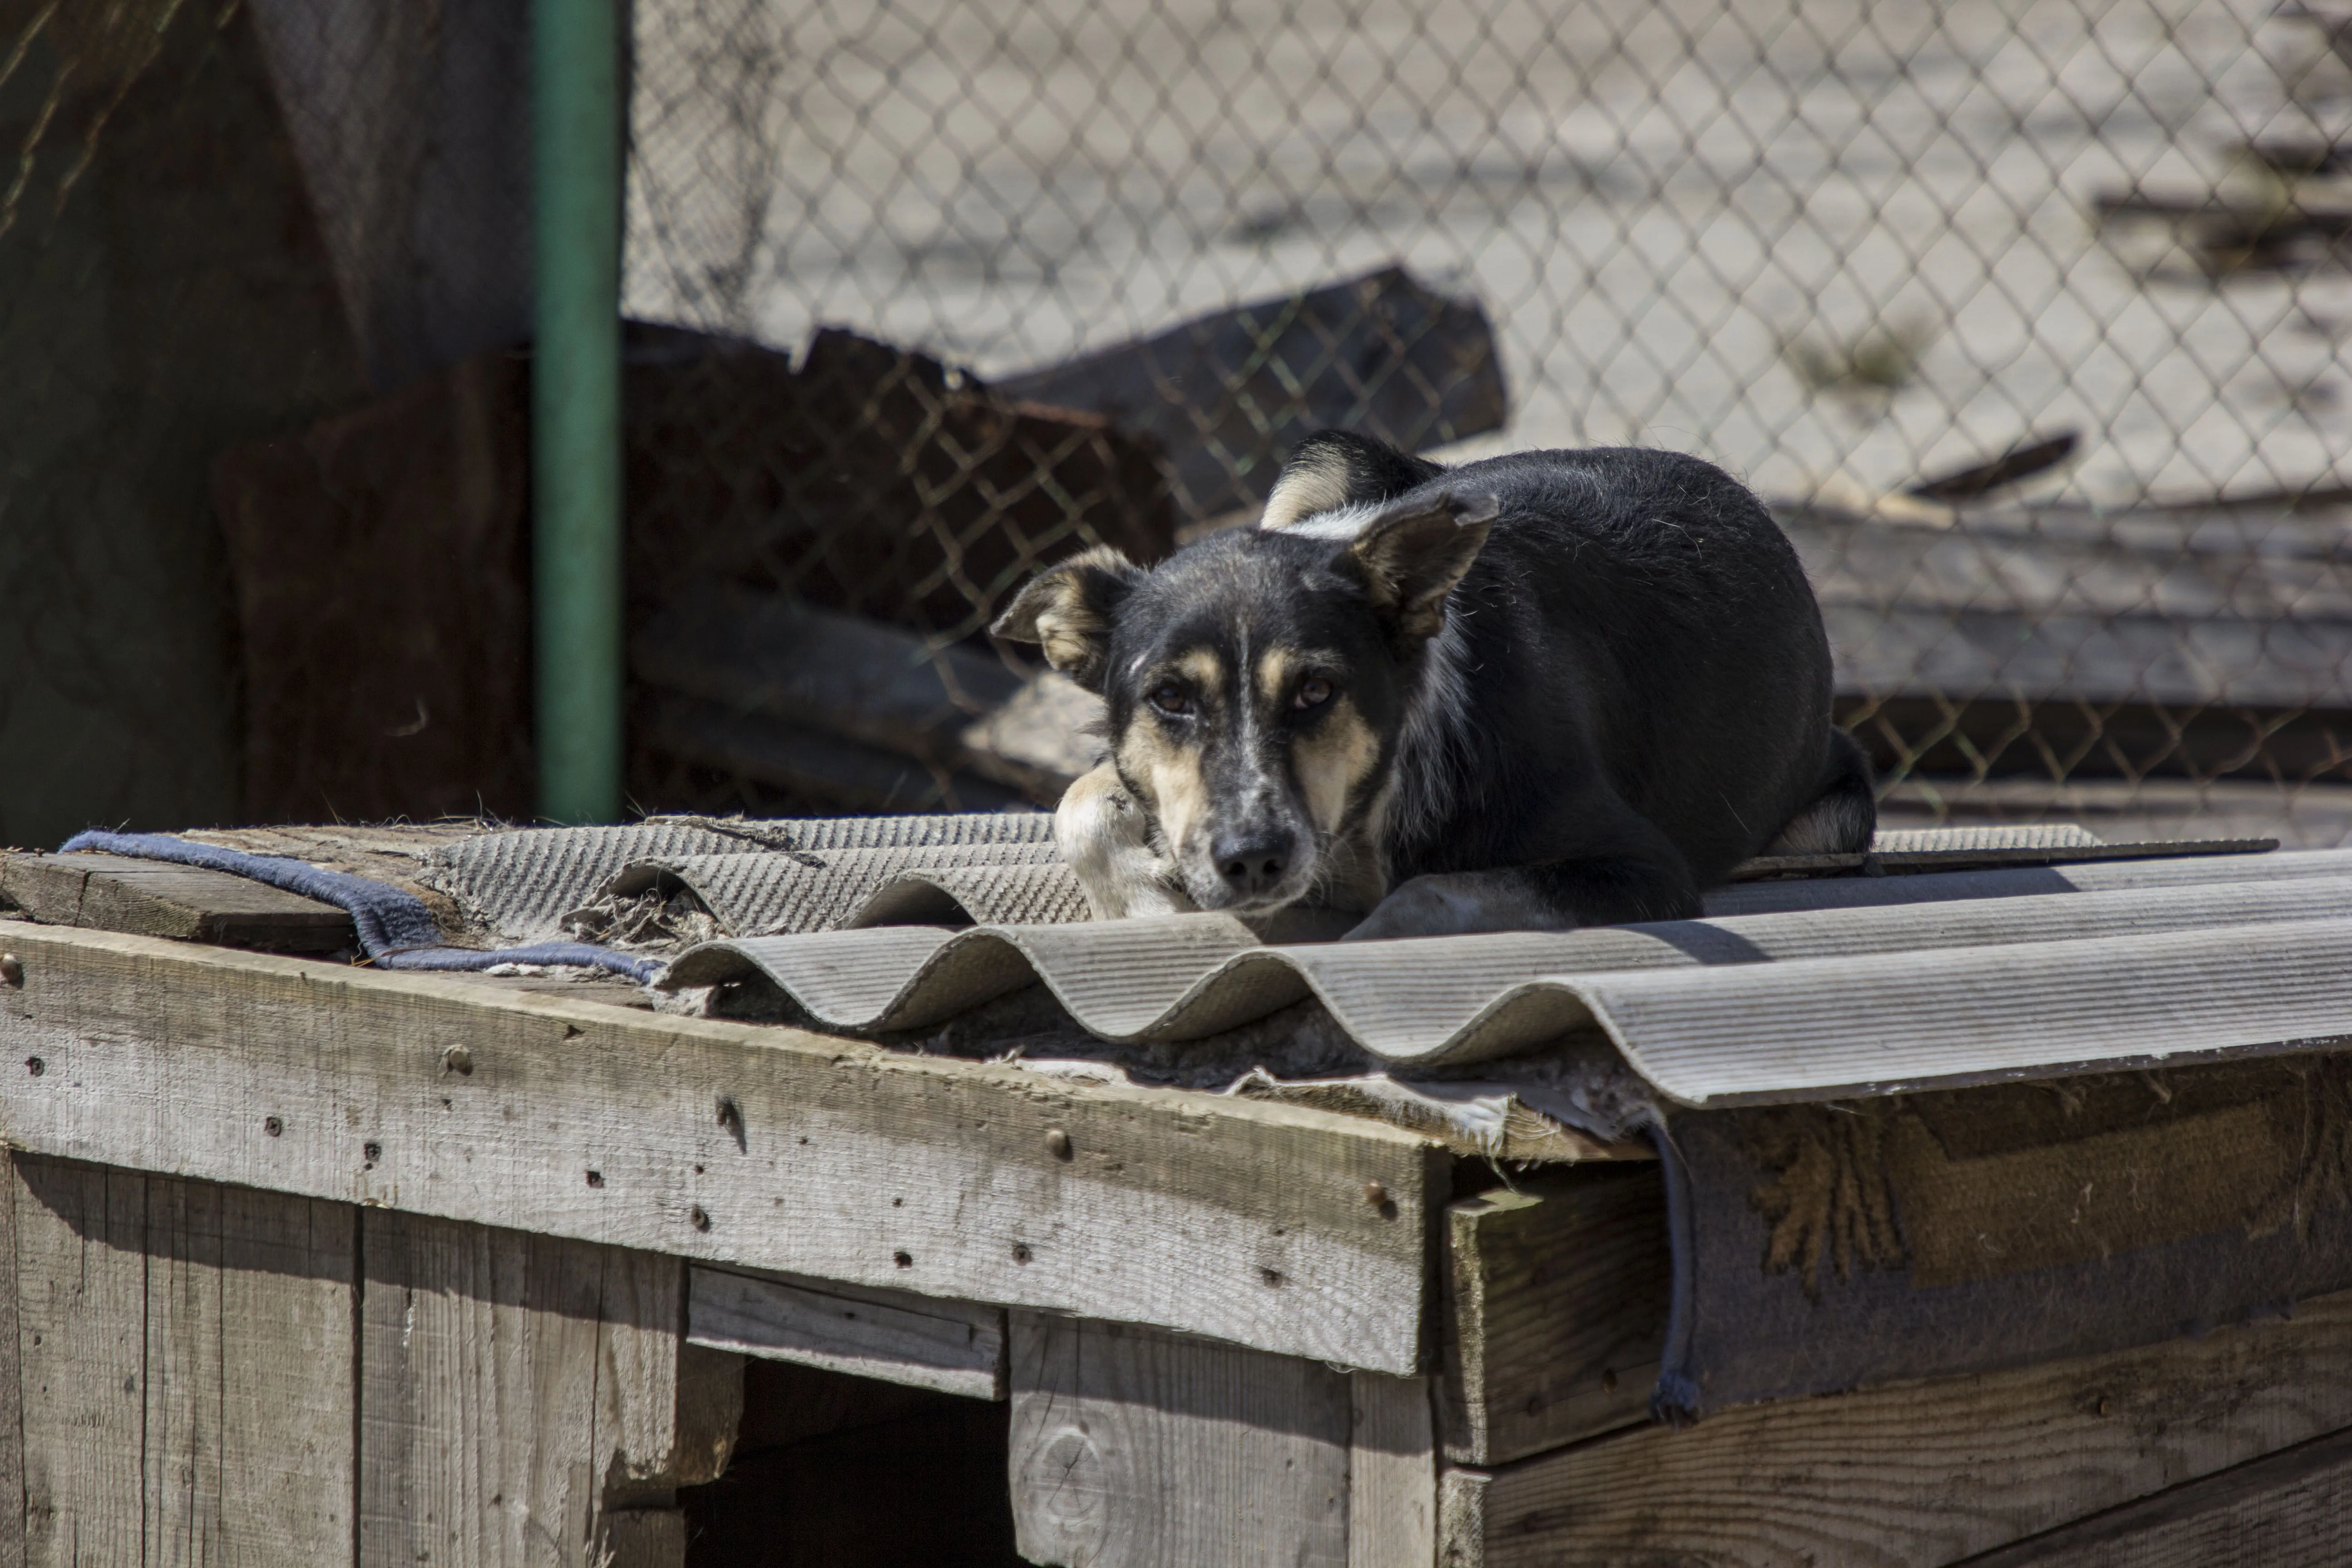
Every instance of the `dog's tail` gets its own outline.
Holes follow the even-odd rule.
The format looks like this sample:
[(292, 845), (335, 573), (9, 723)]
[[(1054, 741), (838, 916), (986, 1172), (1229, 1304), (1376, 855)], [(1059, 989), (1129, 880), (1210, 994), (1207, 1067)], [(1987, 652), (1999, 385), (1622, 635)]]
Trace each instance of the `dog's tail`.
[(1843, 731), (1833, 726), (1829, 731), (1820, 784), (1812, 799), (1790, 820), (1763, 852), (1766, 856), (1860, 853), (1870, 849), (1876, 825), (1874, 789), (1869, 762), (1856, 742)]

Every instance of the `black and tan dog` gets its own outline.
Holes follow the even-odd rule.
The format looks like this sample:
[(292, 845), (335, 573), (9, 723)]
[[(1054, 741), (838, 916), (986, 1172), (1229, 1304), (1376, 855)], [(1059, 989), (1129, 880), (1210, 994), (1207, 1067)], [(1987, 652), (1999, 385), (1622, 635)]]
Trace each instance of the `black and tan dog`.
[(1307, 440), (1281, 474), (1259, 527), (1212, 535), (1148, 572), (1103, 549), (1056, 565), (1028, 584), (993, 628), (1000, 637), (1041, 644), (1048, 663), (1107, 700), (1111, 757), (1065, 797), (1056, 835), (1099, 916), (1201, 909), (1261, 914), (1296, 902), (1369, 912), (1356, 937), (1549, 928), (1692, 916), (1702, 889), (1755, 854), (1864, 848), (1875, 822), (1867, 764), (1830, 720), (1831, 661), (1819, 612), (1792, 548), (1755, 497), (1722, 471), (1690, 457), (1642, 449), (1532, 452), (1445, 469), (1364, 438), (1329, 431)]

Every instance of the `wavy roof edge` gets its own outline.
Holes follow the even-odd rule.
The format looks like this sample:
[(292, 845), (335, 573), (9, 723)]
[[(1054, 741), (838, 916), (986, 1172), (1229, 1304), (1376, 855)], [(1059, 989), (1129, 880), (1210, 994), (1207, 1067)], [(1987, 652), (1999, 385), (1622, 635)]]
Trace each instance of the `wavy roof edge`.
[(860, 1034), (921, 1028), (1039, 982), (1082, 1028), (1114, 1045), (1203, 1040), (1301, 1001), (1314, 1001), (1373, 1058), (1407, 1071), (1498, 1062), (1578, 1030), (1599, 1029), (1661, 1095), (1693, 1107), (1838, 1098), (2263, 1051), (2326, 1048), (2352, 1037), (2352, 849), (1748, 885), (1727, 890), (1749, 904), (1842, 892), (1848, 901), (1633, 927), (1350, 943), (1265, 946), (1238, 921), (1216, 914), (1044, 926), (896, 926), (706, 943), (681, 956), (663, 984), (677, 989), (751, 979), (778, 987), (825, 1026)]

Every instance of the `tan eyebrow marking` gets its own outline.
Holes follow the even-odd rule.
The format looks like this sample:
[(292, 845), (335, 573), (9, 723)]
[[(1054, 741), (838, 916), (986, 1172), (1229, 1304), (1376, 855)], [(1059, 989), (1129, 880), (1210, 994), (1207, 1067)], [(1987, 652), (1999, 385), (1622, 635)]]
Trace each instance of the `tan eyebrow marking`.
[(1224, 672), (1223, 662), (1215, 650), (1206, 647), (1194, 647), (1175, 659), (1175, 668), (1193, 679), (1205, 690), (1215, 691), (1222, 688)]
[(1278, 647), (1267, 651), (1258, 661), (1256, 672), (1256, 687), (1262, 700), (1273, 704), (1280, 700), (1289, 677), (1292, 661), (1292, 650)]

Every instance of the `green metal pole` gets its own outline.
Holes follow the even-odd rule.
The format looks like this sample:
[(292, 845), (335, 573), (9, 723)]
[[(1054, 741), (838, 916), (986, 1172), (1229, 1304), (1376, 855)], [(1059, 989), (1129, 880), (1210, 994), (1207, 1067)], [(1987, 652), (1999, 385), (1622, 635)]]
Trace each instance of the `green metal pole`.
[(541, 812), (569, 825), (614, 821), (621, 814), (623, 743), (622, 542), (619, 272), (622, 185), (617, 0), (532, 0), (532, 90), (536, 266), (536, 323), (532, 387), (536, 694)]

